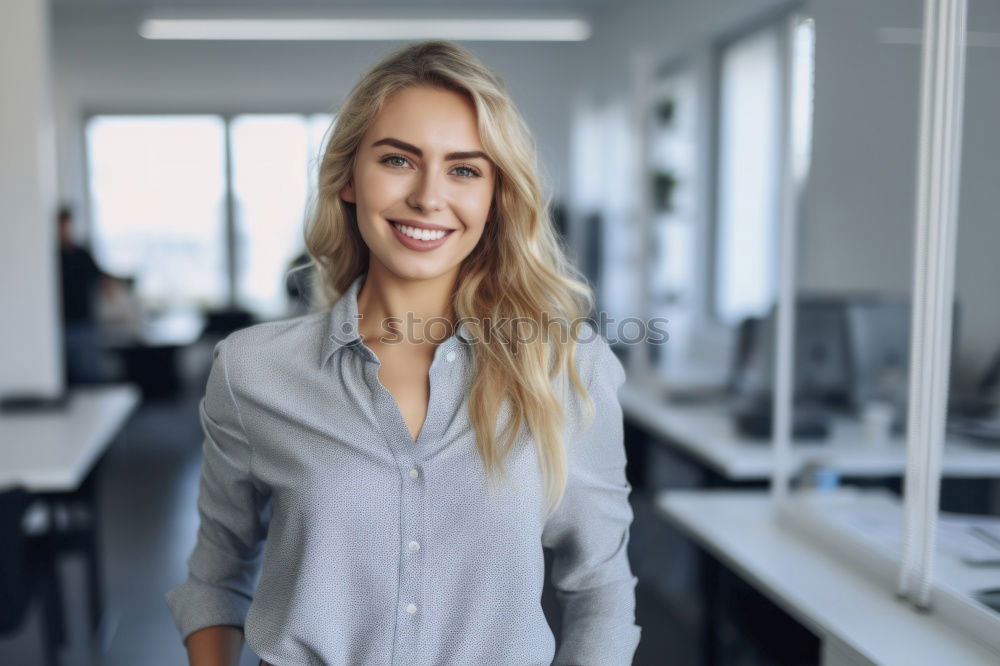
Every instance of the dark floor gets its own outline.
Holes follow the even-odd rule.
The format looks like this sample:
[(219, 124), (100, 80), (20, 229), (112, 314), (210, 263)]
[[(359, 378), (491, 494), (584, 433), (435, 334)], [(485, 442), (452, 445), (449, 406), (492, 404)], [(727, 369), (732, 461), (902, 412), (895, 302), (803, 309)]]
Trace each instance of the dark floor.
[[(192, 376), (180, 397), (143, 404), (106, 455), (101, 467), (100, 498), (106, 598), (105, 649), (88, 641), (84, 634), (86, 617), (82, 562), (69, 556), (61, 564), (69, 626), (69, 645), (62, 653), (64, 666), (96, 665), (119, 666), (173, 666), (186, 663), (185, 653), (162, 595), (186, 575), (186, 559), (194, 545), (197, 526), (196, 502), (202, 437), (196, 407), (204, 388), (204, 368), (211, 349), (191, 349), (184, 361)], [(639, 666), (693, 664), (693, 619), (698, 611), (689, 604), (671, 604), (678, 609), (671, 612), (663, 600), (671, 588), (683, 588), (690, 563), (669, 560), (663, 554), (672, 536), (655, 514), (648, 498), (633, 492), (635, 516), (630, 543), (634, 571), (640, 580), (637, 590), (637, 622), (644, 630), (634, 663)], [(22, 665), (40, 664), (40, 607), (36, 607), (17, 635), (0, 637), (0, 664)], [(257, 660), (246, 648), (241, 666), (257, 666)]]

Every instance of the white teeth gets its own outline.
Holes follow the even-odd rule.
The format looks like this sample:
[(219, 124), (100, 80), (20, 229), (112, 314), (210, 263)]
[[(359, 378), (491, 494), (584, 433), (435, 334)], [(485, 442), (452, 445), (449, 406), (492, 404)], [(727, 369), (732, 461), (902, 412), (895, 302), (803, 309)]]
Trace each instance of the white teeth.
[(425, 229), (418, 229), (396, 223), (391, 223), (404, 234), (412, 238), (427, 241), (440, 239), (449, 232), (441, 230), (433, 231)]

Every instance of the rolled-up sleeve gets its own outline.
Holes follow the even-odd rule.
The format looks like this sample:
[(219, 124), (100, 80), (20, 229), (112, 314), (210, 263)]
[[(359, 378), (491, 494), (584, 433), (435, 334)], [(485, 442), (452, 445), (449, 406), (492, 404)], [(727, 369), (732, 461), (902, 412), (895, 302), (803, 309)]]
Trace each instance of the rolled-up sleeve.
[(556, 510), (547, 520), (543, 533), (543, 545), (553, 551), (552, 582), (562, 608), (561, 640), (553, 665), (610, 666), (631, 664), (642, 631), (635, 623), (635, 587), (637, 580), (632, 573), (627, 555), (627, 547), (633, 514), (628, 498), (631, 488), (626, 479), (622, 412), (617, 393), (625, 378), (624, 368), (604, 340), (599, 338), (587, 388), (594, 402), (594, 419), (586, 429), (567, 440), (568, 477), (565, 495)]
[(197, 505), (200, 521), (196, 544), (188, 560), (187, 580), (164, 595), (183, 641), (195, 630), (214, 625), (242, 626), (252, 598), (267, 529), (265, 498), (255, 488), (251, 467), (252, 451), (230, 383), (227, 365), (227, 339), (216, 344), (205, 394), (198, 407), (204, 432), (202, 464)]

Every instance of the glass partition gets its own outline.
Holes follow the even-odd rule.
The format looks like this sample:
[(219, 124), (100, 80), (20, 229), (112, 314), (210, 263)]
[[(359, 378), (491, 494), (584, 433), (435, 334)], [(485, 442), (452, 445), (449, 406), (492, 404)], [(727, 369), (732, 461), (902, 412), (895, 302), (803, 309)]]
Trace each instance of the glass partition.
[[(794, 351), (791, 355), (793, 396), (790, 424), (793, 436), (785, 460), (795, 494), (778, 515), (859, 568), (871, 572), (886, 594), (905, 593), (911, 602), (990, 643), (1000, 625), (1000, 609), (987, 591), (1000, 586), (1000, 512), (997, 505), (997, 409), (993, 368), (1000, 340), (994, 298), (987, 294), (1000, 276), (991, 252), (1000, 246), (995, 215), (996, 140), (985, 129), (1000, 110), (1000, 102), (990, 78), (1000, 60), (983, 35), (1000, 29), (1000, 12), (993, 3), (969, 2), (964, 103), (947, 64), (934, 65), (932, 78), (921, 69), (923, 39), (948, 40), (948, 10), (963, 3), (934, 2), (936, 31), (927, 31), (922, 1), (860, 6), (856, 3), (808, 3), (816, 28), (814, 135), (807, 190), (799, 209), (794, 277)], [(943, 251), (950, 242), (944, 221), (950, 204), (957, 207), (957, 243), (953, 258)], [(755, 366), (767, 378), (781, 344)], [(774, 343), (775, 319), (772, 311), (760, 328)], [(964, 122), (957, 151), (944, 138)], [(935, 336), (941, 339), (941, 363), (925, 344)], [(948, 203), (948, 179), (955, 179), (957, 202)], [(916, 221), (923, 215), (930, 220), (922, 233)], [(934, 442), (946, 424), (940, 450)], [(934, 101), (934, 86), (941, 87), (940, 103)], [(940, 305), (940, 326), (931, 316)], [(938, 407), (945, 421), (934, 420)], [(954, 300), (947, 298), (954, 280)]]
[[(966, 47), (964, 51), (964, 94), (959, 111), (962, 122), (957, 191), (957, 224), (954, 254), (954, 280), (955, 300), (950, 382), (947, 398), (946, 429), (936, 547), (932, 570), (933, 578), (946, 584), (973, 573), (955, 588), (974, 604), (969, 613), (958, 616), (978, 631), (1000, 636), (1000, 551), (1000, 470), (992, 459), (1000, 450), (1000, 395), (997, 391), (1000, 363), (1000, 314), (992, 286), (1000, 282), (1000, 266), (994, 257), (1000, 246), (1000, 223), (997, 212), (1000, 201), (996, 186), (1000, 170), (1000, 137), (990, 129), (1000, 115), (1000, 92), (996, 84), (996, 73), (1000, 67), (1000, 6), (988, 0), (969, 0), (967, 11)], [(983, 457), (984, 462), (970, 474), (961, 474), (954, 459), (966, 449), (970, 455)], [(938, 590), (931, 591), (930, 605), (942, 608), (950, 602)]]

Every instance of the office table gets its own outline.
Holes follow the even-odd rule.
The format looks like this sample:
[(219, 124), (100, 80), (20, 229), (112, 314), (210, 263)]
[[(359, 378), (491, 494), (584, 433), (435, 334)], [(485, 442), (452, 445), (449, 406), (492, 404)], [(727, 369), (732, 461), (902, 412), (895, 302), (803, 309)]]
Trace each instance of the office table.
[(782, 526), (773, 517), (770, 499), (765, 490), (680, 490), (660, 492), (656, 502), (658, 511), (711, 555), (820, 637), (823, 666), (910, 666), (958, 664), (965, 666), (1000, 664), (1000, 654), (932, 613), (917, 612), (866, 576), (802, 536)]
[(146, 399), (176, 394), (182, 382), (178, 365), (178, 354), (180, 350), (196, 342), (204, 332), (207, 324), (205, 315), (200, 312), (181, 310), (156, 314), (147, 314), (141, 320), (130, 325), (105, 325), (102, 330), (102, 342), (106, 350), (117, 354), (121, 357), (124, 367), (124, 380), (140, 386)]
[(137, 388), (130, 384), (116, 384), (73, 388), (66, 411), (36, 413), (0, 414), (0, 487), (20, 485), (33, 492), (70, 492), (78, 488), (96, 461), (113, 440), (138, 404), (141, 396)]
[[(769, 443), (746, 438), (735, 431), (728, 407), (721, 404), (674, 405), (663, 401), (654, 391), (627, 381), (618, 392), (625, 418), (656, 436), (659, 441), (678, 450), (729, 481), (767, 481), (773, 469), (773, 454)], [(867, 443), (860, 420), (847, 417), (834, 418), (829, 438), (819, 440), (795, 440), (790, 452), (791, 474), (808, 464), (815, 463), (835, 468), (844, 476), (857, 478), (899, 476), (906, 471), (905, 441), (897, 436), (882, 444)], [(986, 479), (1000, 477), (1000, 445), (978, 444), (967, 439), (948, 435), (942, 462), (942, 476)]]
[(89, 596), (92, 631), (98, 632), (103, 615), (103, 599), (98, 555), (97, 468), (104, 453), (116, 437), (140, 402), (141, 392), (132, 383), (73, 387), (65, 410), (34, 413), (0, 414), (0, 487), (21, 486), (33, 493), (50, 508), (73, 504), (85, 506), (90, 519), (83, 528), (58, 533), (60, 548), (81, 550), (87, 559)]

